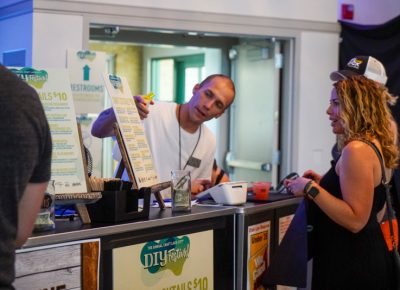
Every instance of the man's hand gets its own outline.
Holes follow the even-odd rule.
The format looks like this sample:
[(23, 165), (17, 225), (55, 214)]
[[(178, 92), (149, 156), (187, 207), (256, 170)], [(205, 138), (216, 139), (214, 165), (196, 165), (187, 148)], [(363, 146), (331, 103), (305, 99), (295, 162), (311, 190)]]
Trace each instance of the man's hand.
[(143, 97), (141, 96), (135, 96), (132, 98), (134, 98), (137, 109), (141, 119), (143, 120), (143, 119), (147, 118), (147, 117), (149, 113), (148, 105), (152, 105), (154, 104), (153, 100), (149, 101), (145, 101)]
[(212, 186), (211, 180), (207, 179), (194, 179), (196, 180), (192, 180), (191, 187), (192, 196), (194, 196), (203, 191), (206, 190)]

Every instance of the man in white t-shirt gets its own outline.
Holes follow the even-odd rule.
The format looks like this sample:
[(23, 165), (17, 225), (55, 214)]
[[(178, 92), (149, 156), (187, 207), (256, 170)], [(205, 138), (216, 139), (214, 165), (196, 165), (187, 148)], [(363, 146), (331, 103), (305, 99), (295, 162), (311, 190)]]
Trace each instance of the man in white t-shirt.
[[(144, 126), (146, 135), (153, 158), (155, 168), (161, 182), (170, 180), (170, 173), (172, 169), (186, 169), (191, 172), (192, 182), (192, 193), (196, 194), (211, 186), (211, 177), (216, 145), (215, 137), (212, 133), (203, 123), (214, 118), (221, 116), (234, 100), (235, 88), (231, 79), (224, 75), (216, 74), (209, 76), (199, 84), (193, 86), (193, 95), (189, 102), (181, 105), (163, 102), (154, 102), (146, 103), (141, 96), (135, 96), (134, 99)], [(113, 125), (116, 120), (113, 109), (109, 108), (101, 113), (92, 128), (92, 135), (101, 138), (114, 136)]]

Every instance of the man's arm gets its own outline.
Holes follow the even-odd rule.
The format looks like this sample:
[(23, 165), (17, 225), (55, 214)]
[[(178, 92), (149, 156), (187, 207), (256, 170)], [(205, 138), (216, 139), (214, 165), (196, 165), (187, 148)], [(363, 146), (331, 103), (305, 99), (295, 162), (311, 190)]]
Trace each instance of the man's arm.
[(47, 182), (42, 183), (28, 183), (23, 195), (19, 203), (18, 210), (18, 227), (16, 241), (16, 245), (18, 248), (22, 246), (31, 235), (36, 217), (40, 209), (43, 199), (45, 190), (47, 186)]
[[(101, 112), (99, 116), (93, 124), (91, 134), (96, 137), (101, 138), (110, 137), (115, 135), (113, 125), (116, 121), (116, 117), (113, 108), (109, 108)], [(148, 117), (149, 111), (148, 106), (155, 103), (152, 101), (147, 102), (140, 96), (134, 96), (135, 104), (137, 108), (139, 115), (142, 120)]]
[(100, 114), (96, 120), (93, 124), (91, 132), (92, 135), (96, 137), (101, 138), (110, 137), (115, 135), (114, 132), (113, 125), (116, 121), (116, 116), (115, 116), (113, 108), (112, 107), (107, 109), (100, 113)]

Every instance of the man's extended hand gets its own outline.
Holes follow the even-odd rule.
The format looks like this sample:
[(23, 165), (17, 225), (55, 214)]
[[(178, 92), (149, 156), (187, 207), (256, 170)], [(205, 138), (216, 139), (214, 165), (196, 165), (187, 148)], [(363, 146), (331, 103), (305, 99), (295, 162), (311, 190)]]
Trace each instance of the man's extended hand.
[(154, 104), (153, 100), (149, 101), (150, 102), (145, 101), (143, 97), (141, 96), (136, 96), (132, 97), (134, 98), (137, 109), (141, 119), (143, 120), (144, 119), (148, 117), (149, 111), (148, 106)]
[(212, 186), (211, 180), (207, 179), (194, 179), (196, 180), (192, 180), (191, 187), (192, 195), (194, 196), (203, 191), (206, 190)]

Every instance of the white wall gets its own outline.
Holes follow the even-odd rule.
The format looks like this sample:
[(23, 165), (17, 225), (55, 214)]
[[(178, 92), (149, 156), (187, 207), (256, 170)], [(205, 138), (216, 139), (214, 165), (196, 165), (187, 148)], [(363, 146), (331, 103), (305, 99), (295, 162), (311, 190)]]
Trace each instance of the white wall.
[(400, 15), (400, 0), (338, 0), (338, 19), (342, 21), (341, 12), (341, 4), (354, 4), (354, 16), (353, 20), (343, 20), (348, 22), (366, 25), (372, 25), (381, 24), (386, 22)]
[(177, 0), (88, 0), (68, 0), (71, 2), (80, 2), (103, 3), (142, 7), (150, 7), (162, 9), (171, 9), (192, 11), (203, 12), (220, 13), (239, 15), (259, 16), (300, 20), (306, 20), (328, 22), (336, 22), (336, 17), (335, 13), (337, 5), (337, 0), (289, 0), (282, 1), (272, 0), (253, 0), (249, 1), (239, 0), (209, 0), (199, 1)]
[(302, 33), (300, 46), (299, 85), (299, 91), (294, 104), (298, 109), (293, 117), (299, 121), (295, 123), (294, 137), (299, 141), (294, 147), (294, 155), (296, 161), (294, 165), (297, 171), (302, 174), (306, 169), (312, 169), (320, 173), (324, 173), (329, 168), (331, 157), (331, 149), (335, 141), (335, 135), (332, 133), (326, 110), (329, 104), (330, 94), (332, 87), (332, 82), (329, 78), (329, 74), (337, 68), (338, 50), (339, 35), (334, 34), (311, 32)]
[(33, 19), (33, 28), (32, 63), (33, 67), (44, 68), (51, 68), (55, 67), (66, 68), (66, 53), (67, 49), (82, 49), (83, 45), (83, 16), (42, 13), (35, 12)]

